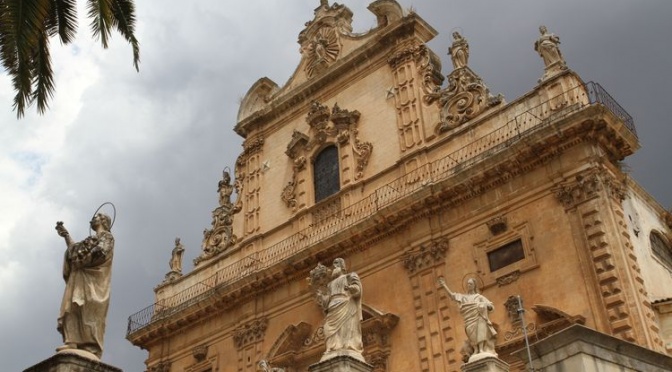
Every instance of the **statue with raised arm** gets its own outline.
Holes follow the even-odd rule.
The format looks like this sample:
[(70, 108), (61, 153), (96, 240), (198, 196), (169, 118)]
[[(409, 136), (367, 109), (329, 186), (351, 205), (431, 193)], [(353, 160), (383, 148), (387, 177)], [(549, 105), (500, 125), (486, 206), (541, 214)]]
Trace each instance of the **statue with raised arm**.
[(539, 29), (541, 35), (535, 43), (535, 51), (537, 51), (543, 60), (546, 69), (554, 67), (565, 68), (565, 62), (559, 48), (560, 41), (559, 37), (551, 33), (549, 33), (546, 27), (542, 25)]
[(171, 273), (175, 273), (181, 275), (182, 273), (182, 257), (185, 250), (183, 246), (180, 241), (179, 236), (175, 240), (175, 246), (171, 253), (171, 258), (169, 262), (169, 266), (171, 271)]
[(311, 284), (316, 290), (316, 300), (325, 313), (324, 330), (326, 350), (320, 361), (324, 361), (337, 356), (346, 355), (365, 362), (362, 354), (363, 348), (361, 327), (362, 315), (361, 297), (362, 293), (362, 287), (360, 279), (356, 273), (346, 273), (345, 259), (337, 258), (333, 261), (333, 268), (330, 275), (331, 279), (327, 284), (328, 276), (326, 267), (320, 264), (317, 268), (311, 271)]
[(447, 286), (444, 278), (439, 278), (438, 282), (448, 293), (451, 299), (458, 303), (460, 312), (464, 319), (465, 325), (465, 331), (470, 345), (473, 350), (473, 354), (468, 358), (469, 362), (475, 361), (483, 357), (492, 356), (496, 357), (495, 346), (495, 337), (497, 333), (489, 319), (488, 313), (494, 309), (492, 302), (479, 293), (476, 286), (476, 280), (472, 278), (468, 279), (467, 284), (468, 293), (463, 294), (452, 292)]
[(64, 344), (56, 349), (57, 351), (72, 350), (78, 350), (90, 353), (98, 359), (102, 356), (105, 326), (110, 294), (111, 267), (114, 247), (114, 239), (110, 231), (112, 222), (109, 216), (101, 213), (96, 213), (90, 222), (90, 227), (96, 233), (79, 242), (74, 242), (62, 222), (57, 222), (56, 228), (58, 235), (64, 238), (67, 246), (64, 257), (63, 276), (66, 283), (58, 320), (58, 330), (62, 335)]
[(455, 31), (452, 35), (453, 35), (453, 43), (451, 47), (449, 47), (449, 54), (451, 57), (454, 68), (455, 69), (466, 67), (468, 63), (469, 53), (469, 46), (466, 40), (459, 32)]

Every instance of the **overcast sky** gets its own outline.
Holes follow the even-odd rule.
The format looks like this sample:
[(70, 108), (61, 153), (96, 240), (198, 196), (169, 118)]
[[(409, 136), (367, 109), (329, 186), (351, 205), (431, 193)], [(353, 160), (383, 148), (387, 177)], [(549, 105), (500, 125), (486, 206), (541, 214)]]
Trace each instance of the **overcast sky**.
[[(88, 236), (88, 220), (100, 204), (109, 200), (117, 206), (117, 216), (113, 231), (116, 241), (112, 280), (112, 295), (103, 360), (128, 372), (143, 371), (146, 353), (125, 340), (127, 316), (153, 303), (153, 288), (164, 279), (175, 236), (181, 237), (186, 248), (185, 270), (192, 270), (191, 260), (199, 254), (203, 228), (210, 226), (210, 211), (217, 206), (217, 183), (224, 167), (233, 167), (242, 140), (233, 132), (239, 101), (255, 81), (265, 75), (282, 86), (299, 62), (297, 37), (305, 22), (312, 19), (318, 0), (256, 0), (238, 1), (202, 0), (180, 3), (163, 0), (136, 0), (141, 57), (140, 74), (132, 68), (132, 50), (117, 34), (109, 50), (102, 50), (91, 38), (87, 20), (82, 19), (76, 43), (64, 48), (56, 39), (51, 43), (56, 75), (56, 95), (47, 114), (40, 117), (31, 110), (23, 120), (17, 120), (11, 108), (13, 93), (8, 77), (0, 75), (0, 340), (0, 370), (18, 372), (52, 355), (61, 340), (55, 328), (64, 284), (61, 277), (62, 254), (65, 246), (54, 230), (55, 222), (62, 219), (76, 241)], [(428, 45), (443, 59), (443, 76), (450, 72), (451, 64), (446, 55), (451, 31), (458, 29), (470, 41), (470, 67), (479, 73), (494, 94), (502, 92), (509, 102), (533, 88), (543, 73), (543, 63), (533, 48), (541, 23), (560, 37), (562, 51), (569, 66), (586, 81), (598, 81), (634, 118), (642, 148), (627, 160), (632, 176), (666, 208), (672, 207), (672, 125), (670, 115), (672, 80), (672, 2), (668, 0), (628, 1), (547, 1), (401, 0), (403, 8), (413, 8), (441, 34)], [(344, 0), (354, 13), (354, 32), (363, 32), (375, 25), (375, 17), (366, 10), (369, 0)]]

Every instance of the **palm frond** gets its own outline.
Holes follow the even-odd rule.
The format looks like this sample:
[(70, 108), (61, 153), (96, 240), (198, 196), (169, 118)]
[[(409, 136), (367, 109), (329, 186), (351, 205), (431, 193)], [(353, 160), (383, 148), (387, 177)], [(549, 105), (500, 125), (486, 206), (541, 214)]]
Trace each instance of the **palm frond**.
[(103, 48), (107, 48), (112, 24), (112, 13), (111, 6), (112, 0), (88, 0), (87, 4), (88, 12), (88, 17), (92, 19), (90, 23), (94, 38), (100, 39)]
[(43, 114), (48, 108), (48, 102), (53, 97), (54, 87), (53, 69), (52, 69), (49, 45), (49, 36), (45, 29), (40, 36), (38, 44), (34, 56), (33, 65), (33, 69), (35, 73), (34, 82), (35, 90), (31, 99), (37, 102), (37, 109), (38, 113)]
[(139, 64), (140, 60), (139, 53), (139, 43), (134, 34), (135, 30), (136, 17), (135, 16), (135, 8), (133, 0), (112, 0), (112, 24), (119, 32), (131, 45), (133, 49), (133, 64), (137, 72), (139, 69)]
[(62, 44), (67, 44), (74, 40), (77, 28), (77, 15), (76, 0), (51, 0), (51, 7), (46, 28), (49, 37), (58, 34)]
[(3, 24), (1, 30), (3, 34), (0, 47), (0, 56), (3, 66), (7, 69), (16, 93), (14, 100), (14, 107), (19, 118), (25, 114), (25, 109), (32, 103), (33, 79), (35, 75), (34, 64), (34, 58), (41, 36), (40, 34), (47, 20), (50, 5), (49, 0), (4, 0), (2, 10)]

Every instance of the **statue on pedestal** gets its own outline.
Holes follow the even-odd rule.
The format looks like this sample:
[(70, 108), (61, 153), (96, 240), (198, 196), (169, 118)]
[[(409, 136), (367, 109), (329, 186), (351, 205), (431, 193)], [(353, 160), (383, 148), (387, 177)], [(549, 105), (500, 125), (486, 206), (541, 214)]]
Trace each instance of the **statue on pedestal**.
[(64, 343), (56, 351), (71, 350), (78, 350), (90, 353), (98, 359), (102, 356), (105, 327), (110, 295), (111, 266), (113, 257), (114, 239), (111, 233), (112, 220), (106, 214), (96, 213), (90, 222), (90, 227), (96, 233), (80, 242), (74, 242), (61, 222), (57, 222), (56, 228), (58, 235), (64, 238), (67, 248), (65, 252), (63, 268), (63, 276), (66, 283), (58, 320), (58, 331), (62, 334)]
[(453, 35), (453, 43), (451, 47), (449, 47), (449, 54), (451, 57), (454, 68), (455, 69), (466, 67), (468, 63), (469, 53), (469, 46), (466, 40), (459, 32), (455, 31), (452, 35)]
[(337, 258), (333, 262), (333, 268), (329, 276), (327, 268), (320, 264), (310, 272), (310, 283), (316, 291), (316, 301), (323, 308), (325, 315), (324, 330), (326, 350), (320, 361), (324, 361), (337, 356), (346, 355), (365, 362), (362, 354), (363, 348), (361, 327), (362, 315), (361, 297), (362, 293), (362, 286), (359, 276), (355, 273), (346, 273), (345, 259)]
[(544, 63), (545, 67), (545, 73), (542, 80), (562, 70), (566, 70), (568, 68), (559, 48), (560, 41), (559, 37), (551, 33), (549, 33), (546, 27), (542, 25), (539, 28), (541, 35), (535, 43), (534, 48), (538, 52)]
[(182, 274), (182, 256), (185, 250), (183, 246), (180, 241), (179, 236), (175, 240), (175, 246), (171, 253), (171, 259), (169, 263), (170, 270), (177, 273)]
[(468, 293), (463, 294), (452, 292), (447, 286), (444, 278), (439, 278), (438, 282), (448, 293), (451, 299), (458, 303), (460, 312), (464, 319), (465, 325), (465, 331), (469, 341), (469, 344), (473, 350), (468, 360), (470, 362), (486, 357), (497, 357), (495, 350), (495, 338), (497, 333), (488, 317), (488, 313), (495, 308), (491, 302), (477, 291), (475, 279), (471, 278), (467, 280), (467, 289)]

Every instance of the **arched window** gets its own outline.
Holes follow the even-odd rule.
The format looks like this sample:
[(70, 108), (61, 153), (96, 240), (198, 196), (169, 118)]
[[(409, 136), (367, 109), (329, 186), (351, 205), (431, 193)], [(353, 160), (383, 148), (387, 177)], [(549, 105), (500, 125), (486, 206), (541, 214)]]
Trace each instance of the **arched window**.
[(665, 238), (655, 231), (651, 231), (650, 236), (650, 241), (652, 250), (655, 256), (663, 262), (667, 267), (667, 268), (672, 270), (672, 249), (666, 241)]
[(331, 145), (322, 150), (316, 157), (313, 165), (314, 175), (314, 181), (315, 201), (316, 203), (333, 194), (339, 191), (340, 187), (339, 171), (338, 152), (336, 146)]

